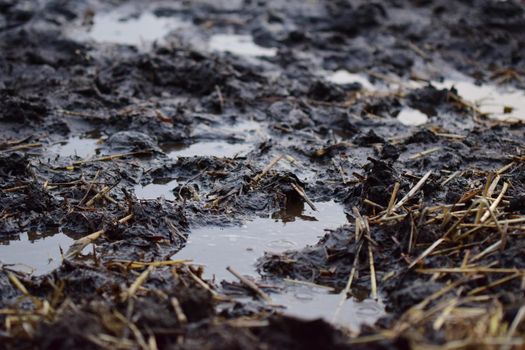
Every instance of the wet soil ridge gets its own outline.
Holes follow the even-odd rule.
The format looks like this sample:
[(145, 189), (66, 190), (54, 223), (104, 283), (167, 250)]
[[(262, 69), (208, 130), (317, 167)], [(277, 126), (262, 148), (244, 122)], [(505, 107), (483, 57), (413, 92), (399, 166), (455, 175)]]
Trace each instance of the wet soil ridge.
[[(525, 331), (523, 235), (525, 227), (524, 71), (525, 5), (520, 0), (428, 1), (200, 1), (185, 2), (0, 0), (0, 349), (168, 349), (235, 348), (250, 349), (357, 348), (398, 349), (439, 347), (497, 349), (522, 348)], [(331, 227), (316, 227), (311, 237), (322, 237), (319, 243), (273, 250), (260, 247), (245, 266), (231, 266), (232, 278), (213, 278), (192, 250), (192, 234), (207, 233), (219, 242), (222, 234), (272, 220), (282, 225), (318, 217), (327, 203), (343, 207), (348, 222)], [(334, 300), (324, 320), (288, 316), (279, 303), (292, 309), (307, 304), (304, 290), (322, 290)], [(388, 313), (377, 321), (365, 309), (383, 301)], [(261, 276), (246, 276), (256, 267)], [(337, 318), (352, 320), (347, 324), (336, 323)], [(250, 230), (266, 237), (264, 230)]]

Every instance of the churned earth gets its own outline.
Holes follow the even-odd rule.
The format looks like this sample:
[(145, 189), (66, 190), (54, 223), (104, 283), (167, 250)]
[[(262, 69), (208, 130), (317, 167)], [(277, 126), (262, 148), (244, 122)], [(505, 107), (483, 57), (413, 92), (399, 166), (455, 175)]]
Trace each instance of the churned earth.
[(525, 332), (525, 257), (525, 2), (516, 0), (338, 1), (122, 1), (0, 0), (0, 349), (291, 349), (522, 348)]

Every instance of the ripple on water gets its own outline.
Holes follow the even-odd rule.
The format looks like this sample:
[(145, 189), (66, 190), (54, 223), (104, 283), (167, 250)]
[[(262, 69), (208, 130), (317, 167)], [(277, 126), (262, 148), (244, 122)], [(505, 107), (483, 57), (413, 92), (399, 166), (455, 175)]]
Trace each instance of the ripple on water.
[(231, 279), (231, 275), (226, 270), (226, 266), (232, 266), (242, 274), (256, 276), (255, 261), (266, 252), (281, 253), (292, 248), (299, 248), (316, 243), (324, 234), (324, 229), (334, 229), (346, 223), (347, 219), (343, 207), (333, 201), (316, 204), (318, 211), (313, 211), (308, 207), (304, 209), (304, 204), (299, 204), (300, 208), (290, 207), (288, 215), (280, 213), (273, 218), (260, 218), (247, 222), (243, 226), (225, 227), (205, 227), (192, 230), (187, 245), (172, 258), (177, 259), (191, 259), (194, 263), (206, 265), (205, 275), (211, 279), (214, 275), (218, 280)]
[(285, 307), (284, 313), (288, 315), (308, 320), (312, 320), (321, 318), (328, 322), (332, 322), (336, 324), (352, 328), (354, 330), (358, 330), (362, 324), (374, 324), (381, 316), (385, 315), (384, 305), (380, 302), (372, 299), (358, 300), (354, 298), (350, 298), (345, 301), (336, 315), (341, 299), (341, 295), (334, 293), (328, 289), (305, 285), (290, 285), (285, 288), (283, 292), (272, 294), (271, 297), (274, 303)]

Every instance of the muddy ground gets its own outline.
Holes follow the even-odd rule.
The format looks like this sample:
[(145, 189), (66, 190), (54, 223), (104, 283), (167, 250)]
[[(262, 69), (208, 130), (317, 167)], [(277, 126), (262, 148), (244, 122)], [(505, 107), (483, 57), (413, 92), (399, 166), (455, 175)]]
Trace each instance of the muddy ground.
[[(50, 273), (27, 275), (4, 262), (0, 275), (0, 349), (165, 349), (416, 348), (441, 347), (497, 348), (504, 345), (523, 346), (525, 260), (523, 256), (525, 213), (524, 123), (494, 120), (466, 101), (456, 89), (439, 88), (433, 83), (459, 73), (481, 83), (525, 90), (525, 3), (518, 1), (277, 1), (190, 1), (152, 2), (151, 6), (131, 1), (0, 1), (0, 240), (16, 240), (22, 232), (62, 233), (75, 240), (98, 232), (83, 251), (63, 247), (63, 262)], [(267, 254), (258, 260), (260, 289), (267, 293), (284, 278), (331, 287), (344, 296), (376, 297), (386, 305), (386, 314), (375, 323), (353, 330), (322, 320), (305, 320), (287, 316), (241, 283), (201, 279), (201, 268), (176, 260), (193, 228), (213, 225), (227, 227), (264, 215), (279, 217), (309, 200), (320, 202), (333, 200), (344, 206), (350, 222), (326, 233), (318, 244), (280, 254)], [(166, 38), (142, 47), (80, 39), (74, 31), (88, 29), (98, 15), (124, 6), (189, 23), (186, 29), (172, 31)], [(260, 47), (275, 48), (275, 55), (247, 57), (205, 48), (213, 33), (249, 34)], [(172, 148), (213, 141), (248, 147), (235, 156), (169, 157)], [(98, 140), (99, 155), (89, 158), (51, 151), (58, 142), (87, 135)], [(174, 179), (173, 200), (136, 198), (136, 186)], [(357, 83), (337, 84), (326, 79), (326, 72), (342, 69), (365, 76), (378, 92)], [(426, 114), (428, 121), (420, 126), (402, 125), (395, 117), (408, 107)], [(248, 122), (257, 124), (258, 132), (235, 127)]]

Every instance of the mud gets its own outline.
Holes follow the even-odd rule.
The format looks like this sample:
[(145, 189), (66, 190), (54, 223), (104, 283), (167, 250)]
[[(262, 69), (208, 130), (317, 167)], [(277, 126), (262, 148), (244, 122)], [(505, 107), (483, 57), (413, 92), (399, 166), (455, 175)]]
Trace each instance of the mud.
[[(462, 341), (467, 346), (481, 345), (472, 328), (491, 338), (483, 346), (518, 337), (507, 332), (523, 304), (524, 133), (525, 5), (518, 1), (265, 1), (66, 1), (0, 1), (0, 347), (8, 349), (118, 348), (122, 349), (279, 348), (414, 348)], [(241, 239), (261, 238), (245, 260), (241, 257), (242, 243), (226, 250), (232, 234)], [(226, 260), (258, 285), (258, 293), (224, 271)], [(332, 203), (341, 220), (323, 221), (323, 212), (309, 207)], [(292, 245), (273, 224), (300, 228)], [(472, 319), (454, 319), (457, 305), (468, 308)], [(195, 241), (217, 244), (218, 250), (191, 249)], [(73, 242), (98, 232), (97, 236), (75, 252)], [(516, 276), (503, 272), (479, 272), (481, 268), (512, 269)], [(482, 208), (484, 199), (497, 204), (490, 212)], [(272, 251), (268, 239), (285, 244)], [(518, 321), (513, 333), (523, 335), (523, 325)], [(500, 332), (486, 326), (495, 322), (502, 325)], [(271, 303), (261, 299), (260, 291), (272, 297)], [(431, 268), (463, 270), (424, 272)], [(481, 315), (495, 315), (493, 320), (483, 321)]]

